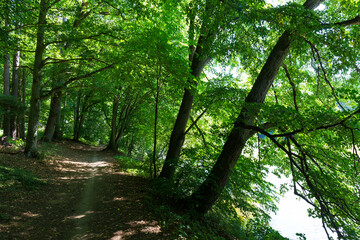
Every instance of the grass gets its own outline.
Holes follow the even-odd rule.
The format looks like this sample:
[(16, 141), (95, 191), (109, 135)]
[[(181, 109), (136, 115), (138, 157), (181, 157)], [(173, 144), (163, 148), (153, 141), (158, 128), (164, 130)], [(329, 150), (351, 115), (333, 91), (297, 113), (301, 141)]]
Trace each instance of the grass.
[(146, 169), (147, 163), (141, 160), (140, 160), (125, 156), (116, 156), (116, 158), (118, 161), (120, 165), (121, 170), (125, 172), (130, 173), (134, 175), (140, 176), (147, 177), (149, 176), (148, 169)]
[(0, 166), (0, 189), (5, 188), (10, 188), (23, 187), (27, 189), (35, 189), (39, 186), (45, 184), (45, 182), (41, 180), (36, 177), (31, 173), (25, 170), (21, 169), (12, 168), (8, 167)]

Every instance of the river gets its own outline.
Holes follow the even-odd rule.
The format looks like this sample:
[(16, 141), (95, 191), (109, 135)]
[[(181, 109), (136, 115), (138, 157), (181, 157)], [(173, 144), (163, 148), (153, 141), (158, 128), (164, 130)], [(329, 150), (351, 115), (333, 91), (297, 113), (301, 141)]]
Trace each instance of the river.
[[(271, 226), (282, 234), (282, 236), (287, 237), (291, 240), (296, 240), (300, 238), (295, 233), (301, 233), (305, 234), (306, 240), (326, 240), (328, 239), (324, 230), (322, 226), (322, 221), (319, 219), (315, 219), (308, 216), (307, 209), (311, 207), (310, 205), (303, 200), (296, 197), (291, 190), (281, 197), (278, 206), (279, 209), (277, 213), (271, 215), (272, 219), (270, 223)], [(285, 178), (280, 179), (273, 175), (270, 175), (267, 179), (277, 186), (280, 186), (281, 183), (289, 182), (289, 180)], [(335, 235), (332, 235), (334, 239), (336, 239)]]

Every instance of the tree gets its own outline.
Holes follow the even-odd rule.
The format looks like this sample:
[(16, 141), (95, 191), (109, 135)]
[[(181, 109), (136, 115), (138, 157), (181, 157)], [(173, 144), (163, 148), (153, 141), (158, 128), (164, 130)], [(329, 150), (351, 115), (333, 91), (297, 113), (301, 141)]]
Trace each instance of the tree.
[[(180, 107), (173, 129), (170, 139), (167, 155), (160, 175), (161, 178), (172, 179), (179, 161), (181, 151), (185, 138), (185, 132), (188, 121), (189, 120), (197, 84), (204, 67), (213, 59), (216, 54), (216, 50), (214, 49), (214, 45), (221, 44), (221, 39), (219, 40), (220, 37), (227, 37), (227, 35), (221, 36), (222, 31), (226, 32), (231, 25), (227, 20), (233, 23), (232, 15), (230, 9), (224, 9), (224, 4), (217, 1), (208, 0), (204, 2), (205, 3), (194, 1), (189, 5), (189, 34), (188, 38), (189, 46), (189, 59), (190, 73), (188, 79), (188, 85), (185, 89)], [(227, 19), (222, 18), (227, 15)]]
[(46, 16), (48, 11), (50, 7), (49, 2), (45, 0), (41, 0), (39, 6), (39, 10), (36, 35), (37, 36), (36, 45), (34, 64), (33, 69), (33, 76), (31, 96), (29, 117), (28, 128), (26, 139), (25, 153), (27, 157), (38, 157), (37, 146), (37, 131), (40, 113), (41, 98), (41, 87), (42, 79), (43, 75), (42, 70), (44, 66), (43, 57), (46, 47), (44, 40), (45, 38)]
[[(20, 55), (20, 51), (16, 51), (14, 54), (13, 59), (12, 83), (11, 94), (14, 98), (16, 100), (18, 100), (19, 82), (19, 73)], [(12, 139), (17, 139), (18, 135), (19, 137), (18, 131), (17, 116), (15, 116), (11, 118), (10, 123), (11, 127), (10, 125)]]
[[(357, 235), (354, 231), (355, 227), (346, 227), (340, 223), (345, 218), (349, 219), (349, 226), (355, 225), (359, 222), (357, 206), (348, 211), (345, 206), (336, 202), (330, 195), (324, 193), (324, 182), (313, 179), (316, 175), (315, 172), (330, 181), (324, 172), (319, 173), (325, 169), (319, 166), (320, 158), (316, 159), (315, 154), (311, 154), (299, 141), (295, 136), (296, 131), (291, 131), (286, 134), (271, 135), (265, 131), (266, 127), (270, 128), (271, 124), (279, 125), (279, 123), (270, 122), (270, 126), (265, 125), (255, 126), (260, 123), (257, 120), (264, 104), (265, 98), (280, 68), (289, 52), (291, 44), (299, 35), (299, 28), (292, 31), (288, 30), (284, 32), (275, 45), (266, 61), (246, 98), (241, 111), (222, 149), (221, 153), (206, 179), (189, 197), (184, 200), (185, 206), (201, 214), (206, 213), (218, 198), (229, 179), (231, 172), (238, 160), (249, 138), (259, 131), (268, 137), (281, 149), (286, 152), (289, 157), (294, 179), (298, 179), (301, 174), (305, 183), (300, 183), (296, 180), (294, 180), (295, 193), (299, 195), (316, 207), (318, 217), (322, 217), (324, 224), (336, 232), (339, 238), (346, 238), (353, 239)], [(355, 115), (359, 111), (356, 111), (336, 123), (322, 126), (316, 129), (325, 129), (337, 126)], [(305, 9), (314, 9), (324, 1), (308, 0), (303, 5)], [(316, 59), (320, 62), (320, 69), (322, 69), (320, 56), (316, 56), (318, 52), (312, 45), (311, 47)], [(350, 22), (358, 24), (358, 17), (337, 24), (342, 24), (346, 25)], [(296, 189), (296, 185), (301, 187), (303, 191), (308, 190), (307, 195), (300, 194)], [(281, 143), (276, 137), (287, 137), (285, 143)], [(342, 201), (346, 201), (348, 195), (342, 195)], [(345, 110), (335, 96), (338, 106)], [(313, 161), (315, 166), (309, 167), (309, 161)], [(286, 132), (288, 128), (280, 128), (279, 131)], [(324, 78), (334, 92), (325, 75)], [(349, 205), (354, 199), (348, 198)], [(295, 158), (299, 159), (300, 163), (296, 162)], [(350, 193), (349, 189), (342, 191)], [(283, 65), (285, 70), (287, 65)], [(338, 214), (335, 218), (334, 213)], [(295, 153), (293, 148), (297, 149)], [(317, 200), (309, 200), (313, 198)]]
[[(3, 89), (3, 93), (5, 96), (10, 95), (10, 54), (8, 51), (4, 51), (4, 62)], [(4, 131), (2, 141), (6, 146), (8, 143), (8, 139), (11, 135), (10, 120), (8, 116), (4, 115), (3, 122), (3, 129)], [(5, 28), (9, 27), (9, 18), (5, 16), (5, 22), (4, 20)], [(9, 10), (9, 3), (7, 0), (4, 5), (5, 5), (4, 10)], [(6, 33), (5, 37), (7, 44), (9, 41), (9, 35), (7, 34)]]

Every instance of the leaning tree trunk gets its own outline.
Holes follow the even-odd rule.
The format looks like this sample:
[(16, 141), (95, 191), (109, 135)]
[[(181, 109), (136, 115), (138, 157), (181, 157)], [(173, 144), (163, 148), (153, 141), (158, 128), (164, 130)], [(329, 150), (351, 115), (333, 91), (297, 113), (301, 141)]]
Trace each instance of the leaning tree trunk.
[[(192, 108), (194, 97), (193, 93), (189, 89), (185, 89), (181, 105), (171, 135), (170, 139), (169, 146), (162, 170), (159, 176), (169, 180), (173, 178), (180, 156), (181, 151), (185, 138), (185, 132), (188, 121), (190, 117), (190, 113)], [(206, 41), (206, 37), (200, 36), (195, 52), (192, 59), (191, 66), (191, 72), (192, 78), (199, 78), (203, 70), (206, 65), (211, 59), (204, 55), (202, 52), (203, 45)], [(189, 79), (189, 81), (194, 88), (198, 85), (193, 79)]]
[[(274, 80), (283, 62), (289, 51), (290, 48), (291, 38), (295, 36), (286, 30), (279, 39), (277, 43), (271, 52), (266, 62), (258, 76), (250, 92), (245, 100), (245, 105), (241, 111), (227, 140), (218, 159), (207, 178), (202, 184), (189, 198), (185, 199), (185, 208), (196, 210), (195, 211), (200, 214), (205, 214), (212, 206), (218, 198), (229, 179), (231, 172), (239, 158), (246, 143), (253, 133), (245, 127), (253, 124), (255, 119), (261, 108), (261, 105), (264, 101), (268, 91)], [(313, 9), (325, 0), (308, 0), (303, 6), (308, 9)]]
[(56, 124), (60, 114), (61, 114), (61, 91), (54, 94), (51, 99), (50, 110), (46, 126), (44, 134), (42, 138), (43, 141), (47, 142), (51, 142), (53, 139), (54, 134), (56, 126)]
[[(12, 95), (16, 101), (17, 100), (18, 100), (19, 79), (19, 67), (20, 55), (20, 51), (18, 51), (14, 54), (13, 59), (12, 86)], [(18, 116), (14, 115), (11, 119), (10, 121), (11, 135), (13, 140), (17, 139), (18, 135), (18, 131), (17, 122)]]
[(33, 70), (33, 79), (31, 96), (30, 105), (29, 117), (28, 128), (26, 140), (25, 153), (27, 157), (38, 157), (37, 144), (37, 130), (40, 116), (41, 98), (40, 100), (41, 91), (42, 73), (42, 69), (44, 65), (43, 60), (43, 55), (45, 51), (45, 47), (44, 40), (45, 34), (46, 16), (48, 9), (48, 0), (41, 0), (38, 20), (37, 33), (37, 41), (35, 53), (35, 58)]

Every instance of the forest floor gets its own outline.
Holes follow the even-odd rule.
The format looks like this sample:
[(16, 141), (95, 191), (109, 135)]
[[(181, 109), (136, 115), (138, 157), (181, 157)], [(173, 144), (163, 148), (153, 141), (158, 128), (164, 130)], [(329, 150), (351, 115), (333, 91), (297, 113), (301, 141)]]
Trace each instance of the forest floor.
[(26, 188), (16, 185), (12, 179), (7, 182), (10, 187), (0, 185), (0, 239), (59, 239), (63, 240), (70, 239), (109, 239), (113, 240), (128, 239), (173, 239), (170, 233), (162, 228), (159, 221), (146, 204), (146, 200), (150, 190), (149, 180), (143, 178), (130, 175), (121, 171), (119, 166), (112, 153), (106, 152), (100, 148), (70, 141), (55, 143), (55, 147), (48, 147), (42, 160), (26, 159), (22, 153), (13, 154), (5, 153), (0, 153), (0, 166), (16, 169), (24, 169), (40, 179), (46, 183), (33, 188)]

